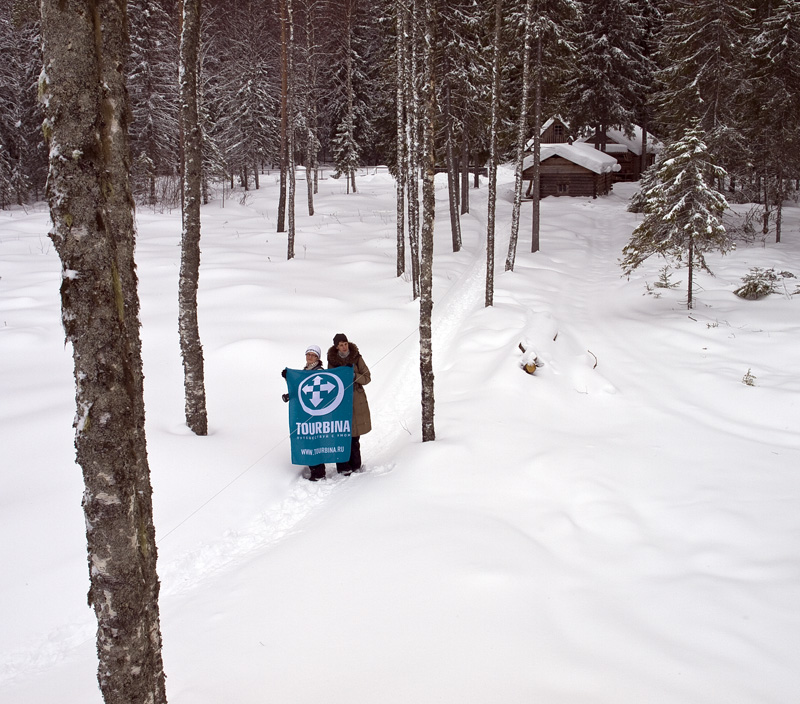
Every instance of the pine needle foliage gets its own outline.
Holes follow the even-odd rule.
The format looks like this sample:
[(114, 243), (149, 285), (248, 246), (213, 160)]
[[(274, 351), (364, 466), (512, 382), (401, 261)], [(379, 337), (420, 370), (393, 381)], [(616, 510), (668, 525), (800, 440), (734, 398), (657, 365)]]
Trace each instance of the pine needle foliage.
[(724, 179), (725, 171), (714, 164), (697, 126), (693, 126), (679, 139), (666, 148), (662, 159), (643, 191), (644, 219), (634, 230), (630, 240), (623, 250), (622, 270), (628, 276), (653, 254), (687, 265), (689, 269), (689, 286), (688, 307), (692, 308), (692, 279), (694, 267), (698, 266), (706, 272), (711, 273), (704, 255), (710, 251), (727, 252), (734, 246), (721, 221), (722, 214), (728, 207), (724, 196), (708, 184)]

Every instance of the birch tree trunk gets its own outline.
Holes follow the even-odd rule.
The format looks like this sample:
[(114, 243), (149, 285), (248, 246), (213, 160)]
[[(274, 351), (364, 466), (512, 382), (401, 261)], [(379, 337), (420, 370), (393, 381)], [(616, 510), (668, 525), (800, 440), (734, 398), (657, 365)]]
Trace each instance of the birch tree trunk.
[(637, 180), (641, 179), (642, 174), (646, 168), (648, 141), (648, 120), (643, 116), (641, 127), (642, 131), (641, 140), (641, 153), (637, 178)]
[(179, 290), (179, 336), (184, 369), (185, 413), (187, 425), (196, 435), (207, 435), (207, 418), (204, 382), (204, 362), (198, 327), (197, 304), (200, 258), (200, 217), (201, 195), (202, 139), (199, 121), (198, 90), (198, 70), (201, 0), (182, 0), (182, 26), (180, 46), (180, 79), (181, 125), (184, 158), (182, 174), (183, 218)]
[(517, 129), (517, 140), (515, 164), (515, 186), (509, 247), (505, 267), (506, 271), (513, 271), (518, 238), (523, 186), (523, 168), (524, 148), (526, 140), (527, 120), (528, 115), (527, 108), (530, 86), (530, 59), (533, 12), (534, 0), (527, 0), (525, 16), (522, 84), (522, 97)]
[(139, 323), (139, 303), (133, 254), (135, 243), (132, 196), (129, 182), (128, 101), (125, 85), (125, 64), (129, 51), (124, 3), (80, 0), (42, 0), (41, 9), (44, 66), (40, 86), (45, 105), (44, 131), (49, 143), (50, 165), (47, 193), (53, 225), (50, 235), (62, 262), (62, 319), (67, 341), (72, 345), (76, 386), (75, 456), (84, 473), (84, 504), (90, 584), (88, 599), (97, 619), (98, 682), (106, 704), (166, 703), (158, 603), (157, 555), (144, 424), (143, 380)]
[(688, 256), (687, 260), (688, 264), (688, 281), (687, 304), (687, 309), (691, 310), (693, 307), (693, 288), (694, 266), (694, 242), (690, 237), (688, 245)]
[(533, 137), (534, 141), (533, 152), (532, 209), (532, 229), (531, 252), (536, 253), (540, 248), (540, 223), (541, 161), (542, 94), (542, 86), (543, 60), (542, 53), (543, 34), (540, 16), (537, 20), (536, 43), (536, 53), (534, 82), (534, 106)]
[(305, 16), (307, 67), (306, 78), (307, 82), (306, 111), (307, 126), (306, 157), (306, 179), (308, 212), (309, 216), (314, 216), (314, 195), (317, 191), (317, 181), (319, 141), (317, 137), (317, 119), (318, 115), (317, 106), (317, 51), (314, 18), (315, 4), (308, 4)]
[(458, 197), (458, 166), (453, 147), (453, 134), (452, 124), (453, 120), (451, 110), (450, 89), (448, 84), (445, 89), (446, 110), (445, 121), (445, 131), (448, 191), (451, 231), (451, 237), (453, 252), (459, 252), (462, 245), (461, 227)]
[(499, 113), (500, 75), (500, 48), (502, 13), (502, 0), (495, 0), (495, 21), (493, 45), (493, 57), (491, 105), (491, 120), (488, 205), (485, 306), (489, 307), (493, 305), (494, 259), (495, 251), (495, 224), (497, 180)]
[[(355, 142), (354, 132), (355, 120), (355, 111), (354, 113), (355, 102), (353, 78), (354, 67), (353, 62), (353, 51), (352, 44), (354, 29), (355, 7), (356, 0), (348, 0), (347, 11), (346, 59), (346, 87), (347, 109), (349, 132), (350, 139)], [(346, 176), (348, 180), (348, 190), (351, 186), (353, 194), (357, 192), (356, 183), (356, 167), (351, 163), (348, 172)]]
[(294, 71), (294, 32), (292, 0), (286, 0), (286, 15), (288, 42), (286, 63), (287, 69), (287, 122), (286, 147), (287, 151), (288, 219), (287, 260), (293, 259), (295, 255), (295, 209), (296, 191), (294, 121), (295, 97), (294, 86), (295, 82)]
[(417, 60), (418, 30), (418, 6), (416, 0), (410, 0), (409, 22), (411, 26), (410, 51), (405, 51), (408, 64), (406, 71), (406, 135), (408, 167), (406, 180), (408, 199), (408, 230), (412, 279), (412, 294), (415, 301), (420, 295), (420, 262), (419, 245), (420, 227), (419, 188), (419, 145), (418, 141), (419, 105)]
[(405, 194), (408, 163), (407, 158), (406, 131), (405, 126), (407, 118), (405, 101), (406, 75), (407, 13), (404, 0), (396, 0), (395, 4), (396, 20), (396, 98), (397, 102), (396, 117), (397, 125), (396, 146), (397, 150), (396, 209), (396, 276), (401, 277), (405, 271)]
[(435, 154), (434, 149), (436, 104), (435, 106), (434, 47), (435, 15), (434, 0), (424, 0), (423, 84), (422, 89), (423, 111), (423, 122), (422, 159), (424, 171), (423, 186), (423, 218), (421, 238), (420, 281), (420, 367), (422, 387), (422, 442), (435, 441), (434, 410), (434, 379), (432, 359), (432, 328), (431, 324), (433, 303), (432, 293), (433, 245), (435, 210)]
[(281, 123), (280, 144), (280, 173), (279, 196), (276, 232), (281, 233), (286, 231), (286, 196), (287, 186), (288, 152), (288, 62), (287, 11), (286, 6), (287, 0), (278, 0), (280, 17), (281, 33), (281, 108), (280, 119)]
[(776, 214), (775, 218), (776, 228), (776, 235), (775, 242), (780, 244), (781, 240), (782, 216), (782, 208), (784, 196), (784, 180), (780, 160), (773, 160), (776, 165), (776, 181), (775, 196)]
[(469, 213), (469, 155), (468, 140), (465, 126), (462, 136), (461, 149), (461, 187), (460, 191), (461, 195), (460, 201), (461, 207), (461, 215)]

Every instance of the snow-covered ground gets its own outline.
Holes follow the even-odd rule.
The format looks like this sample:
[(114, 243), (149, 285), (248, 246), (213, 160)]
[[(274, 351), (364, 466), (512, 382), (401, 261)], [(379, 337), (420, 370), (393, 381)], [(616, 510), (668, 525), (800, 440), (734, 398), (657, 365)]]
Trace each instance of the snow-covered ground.
[[(445, 190), (439, 190), (434, 292), (435, 442), (421, 444), (416, 304), (408, 280), (395, 278), (394, 183), (387, 175), (361, 176), (356, 195), (335, 179), (322, 181), (314, 218), (304, 215), (305, 183), (299, 183), (296, 259), (286, 261), (286, 237), (275, 233), (277, 184), (267, 175), (260, 190), (203, 207), (200, 324), (205, 353), (210, 435), (196, 438), (184, 426), (182, 376), (177, 333), (179, 214), (138, 211), (138, 248), (149, 453), (162, 584), (161, 615), (169, 701), (173, 704), (320, 704), (531, 704), (788, 704), (800, 690), (800, 296), (778, 295), (750, 303), (731, 294), (753, 265), (800, 273), (800, 210), (787, 207), (783, 243), (742, 245), (726, 258), (708, 258), (717, 276), (698, 277), (696, 309), (685, 310), (685, 269), (672, 274), (679, 288), (646, 295), (664, 262), (650, 260), (629, 281), (621, 277), (617, 259), (639, 217), (624, 210), (635, 185), (618, 184), (608, 198), (543, 200), (541, 253), (529, 254), (530, 211), (525, 205), (516, 272), (503, 272), (510, 218), (511, 182), (506, 172), (499, 202), (495, 306), (484, 309), (486, 190), (472, 191), (462, 253), (451, 252)], [(59, 260), (47, 238), (49, 214), (41, 207), (0, 212), (0, 624), (0, 703), (11, 704), (98, 703), (93, 614), (86, 605), (87, 575), (80, 468), (74, 464), (72, 359), (59, 322)], [(282, 367), (301, 367), (307, 344), (329, 347), (336, 332), (346, 332), (370, 365), (373, 431), (362, 439), (366, 472), (314, 484), (290, 460)], [(522, 340), (546, 363), (531, 377), (519, 369)]]

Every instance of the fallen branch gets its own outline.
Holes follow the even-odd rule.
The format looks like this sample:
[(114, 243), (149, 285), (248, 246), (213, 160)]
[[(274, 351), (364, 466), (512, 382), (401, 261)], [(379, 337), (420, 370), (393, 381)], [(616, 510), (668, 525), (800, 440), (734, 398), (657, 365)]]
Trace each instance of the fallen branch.
[(593, 369), (595, 369), (596, 368), (598, 364), (598, 360), (595, 354), (590, 351), (592, 350), (587, 350), (588, 353), (594, 358), (595, 362)]

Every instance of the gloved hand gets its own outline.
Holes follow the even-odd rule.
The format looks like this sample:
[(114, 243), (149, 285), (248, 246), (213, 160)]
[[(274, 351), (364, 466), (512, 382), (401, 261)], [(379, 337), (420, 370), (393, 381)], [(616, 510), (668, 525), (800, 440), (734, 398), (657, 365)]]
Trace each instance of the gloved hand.
[(288, 393), (281, 395), (282, 400), (287, 403), (289, 402), (289, 395)]
[(284, 378), (286, 378), (287, 371), (285, 367), (281, 372), (281, 376)]

